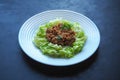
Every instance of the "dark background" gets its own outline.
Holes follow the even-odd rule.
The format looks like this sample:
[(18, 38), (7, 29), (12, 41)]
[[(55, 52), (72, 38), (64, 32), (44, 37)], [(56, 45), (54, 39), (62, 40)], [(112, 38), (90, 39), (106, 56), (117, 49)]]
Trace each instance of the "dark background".
[[(67, 80), (116, 80), (120, 80), (120, 29), (120, 9), (119, 4), (120, 6), (120, 1), (118, 0), (0, 0), (0, 80), (52, 80)], [(21, 26), (27, 19), (36, 14), (43, 11), (47, 10), (51, 10), (52, 9), (66, 9), (75, 11), (83, 14), (90, 18), (98, 27), (100, 31), (101, 37), (101, 39), (100, 44), (98, 49), (92, 57), (85, 61), (79, 64), (67, 67), (54, 67), (41, 64), (34, 61), (25, 55), (23, 51), (21, 49), (18, 42), (18, 33)]]

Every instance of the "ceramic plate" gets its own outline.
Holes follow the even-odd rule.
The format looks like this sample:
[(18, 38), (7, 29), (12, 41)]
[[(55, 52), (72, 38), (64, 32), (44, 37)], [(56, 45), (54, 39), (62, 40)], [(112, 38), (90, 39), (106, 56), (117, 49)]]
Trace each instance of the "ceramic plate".
[[(20, 29), (18, 37), (19, 43), (22, 49), (28, 56), (34, 60), (44, 64), (55, 66), (66, 66), (76, 64), (81, 62), (85, 60), (91, 56), (95, 52), (99, 45), (100, 41), (100, 34), (98, 29), (96, 25), (88, 18), (82, 14), (72, 11), (68, 10), (67, 10), (51, 10), (43, 12), (42, 12), (35, 15), (30, 18), (24, 23)], [(49, 20), (57, 19), (55, 18), (60, 18), (68, 20), (74, 22), (78, 22), (81, 26), (85, 33), (87, 37), (87, 40), (83, 48), (83, 50), (72, 58), (68, 59), (55, 58), (49, 57), (45, 55), (43, 55), (41, 51), (37, 48), (35, 46), (32, 41), (33, 41), (33, 39), (36, 33), (36, 31), (40, 25), (45, 24), (45, 23), (51, 21)]]

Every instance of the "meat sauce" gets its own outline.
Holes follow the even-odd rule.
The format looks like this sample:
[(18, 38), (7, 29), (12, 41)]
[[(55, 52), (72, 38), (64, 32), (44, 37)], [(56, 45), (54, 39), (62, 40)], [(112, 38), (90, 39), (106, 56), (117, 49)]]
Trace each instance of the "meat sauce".
[(75, 32), (71, 29), (63, 29), (63, 25), (64, 24), (60, 23), (59, 24), (47, 29), (46, 32), (46, 37), (48, 41), (54, 44), (56, 44), (64, 46), (71, 46), (74, 41), (75, 43)]

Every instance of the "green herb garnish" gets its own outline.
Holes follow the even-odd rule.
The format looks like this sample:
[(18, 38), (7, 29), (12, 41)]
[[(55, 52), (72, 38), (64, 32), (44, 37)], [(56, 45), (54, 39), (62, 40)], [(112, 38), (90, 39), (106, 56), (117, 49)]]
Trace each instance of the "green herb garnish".
[(62, 36), (58, 35), (57, 38), (57, 40), (61, 40), (62, 38)]
[(60, 28), (63, 30), (70, 30), (72, 26), (71, 24), (62, 24), (64, 25)]

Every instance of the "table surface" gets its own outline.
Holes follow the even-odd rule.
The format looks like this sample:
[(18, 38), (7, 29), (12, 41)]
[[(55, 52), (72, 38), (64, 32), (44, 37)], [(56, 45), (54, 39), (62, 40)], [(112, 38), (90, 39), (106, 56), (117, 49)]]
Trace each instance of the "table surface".
[[(119, 37), (120, 31), (120, 10), (119, 6), (120, 2), (119, 0), (99, 0), (101, 1), (95, 0), (0, 0), (0, 80), (52, 80), (120, 80), (120, 62), (119, 64), (120, 58), (120, 35)], [(25, 54), (21, 49), (18, 42), (18, 33), (21, 26), (27, 19), (34, 15), (43, 11), (50, 10), (52, 9), (63, 9), (72, 10), (81, 13), (85, 15), (95, 22), (95, 23), (99, 29), (100, 30), (101, 38), (100, 44), (98, 49), (92, 57), (85, 61), (81, 63), (72, 66), (64, 67), (54, 67), (42, 64), (39, 63), (34, 61), (27, 56)]]

